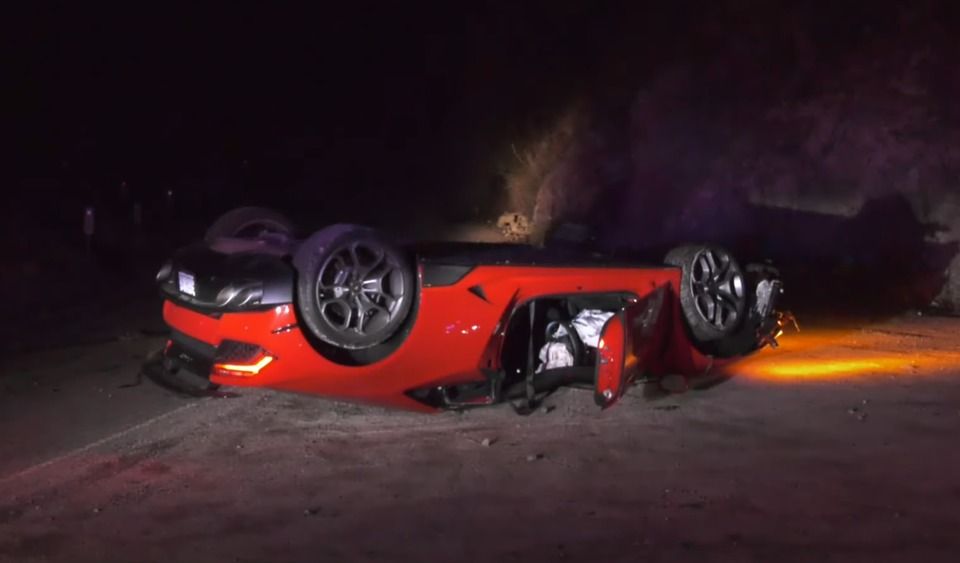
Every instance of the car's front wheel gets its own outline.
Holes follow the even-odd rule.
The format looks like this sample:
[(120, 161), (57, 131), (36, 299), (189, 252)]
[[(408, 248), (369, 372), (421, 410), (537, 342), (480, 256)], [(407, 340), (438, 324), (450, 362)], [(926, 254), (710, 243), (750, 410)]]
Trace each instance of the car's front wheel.
[(301, 244), (294, 257), (294, 265), (297, 271), (297, 304), (304, 323), (315, 337), (326, 343), (342, 349), (358, 350), (371, 348), (386, 341), (402, 327), (412, 307), (416, 290), (413, 269), (407, 257), (372, 229), (355, 225), (337, 224), (318, 231)]

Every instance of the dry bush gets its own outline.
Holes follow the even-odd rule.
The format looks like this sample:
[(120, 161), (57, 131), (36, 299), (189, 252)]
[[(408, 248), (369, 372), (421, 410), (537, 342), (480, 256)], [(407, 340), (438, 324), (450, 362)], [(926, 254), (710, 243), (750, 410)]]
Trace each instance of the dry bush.
[(528, 133), (509, 145), (509, 152), (502, 167), (506, 197), (506, 208), (503, 215), (520, 215), (529, 226), (530, 240), (539, 243), (554, 217), (555, 200), (562, 199), (562, 191), (568, 189), (568, 185), (556, 176), (564, 169), (564, 162), (571, 158), (571, 153), (585, 119), (583, 111), (578, 108), (572, 108), (563, 113), (550, 125)]

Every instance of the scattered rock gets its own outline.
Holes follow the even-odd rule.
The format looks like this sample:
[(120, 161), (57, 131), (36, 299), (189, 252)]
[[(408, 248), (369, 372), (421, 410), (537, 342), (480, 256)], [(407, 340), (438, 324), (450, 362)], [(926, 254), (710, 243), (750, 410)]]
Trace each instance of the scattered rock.
[(526, 461), (528, 462), (532, 462), (543, 459), (545, 457), (544, 454), (540, 453), (535, 453), (537, 454), (531, 454), (526, 457)]
[(544, 405), (539, 411), (543, 414), (548, 414), (553, 411), (556, 407), (552, 405)]
[(481, 446), (485, 447), (489, 447), (493, 442), (490, 438), (483, 438), (481, 442), (480, 441)]
[(98, 514), (102, 512), (102, 508), (98, 507), (94, 507), (92, 510), (92, 511), (94, 514)]
[(320, 510), (320, 508), (316, 507), (310, 507), (312, 508), (307, 508), (302, 512), (306, 516), (313, 516), (319, 514)]

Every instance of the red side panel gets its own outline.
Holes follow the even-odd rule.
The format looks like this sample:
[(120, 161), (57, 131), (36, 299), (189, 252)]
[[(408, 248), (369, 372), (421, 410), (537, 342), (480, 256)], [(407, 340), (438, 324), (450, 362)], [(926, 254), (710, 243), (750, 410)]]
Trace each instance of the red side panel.
[(211, 345), (216, 346), (220, 343), (219, 328), (219, 320), (177, 305), (169, 301), (164, 301), (163, 312), (163, 318), (167, 325), (187, 335)]
[(361, 366), (347, 366), (332, 362), (316, 351), (297, 327), (298, 321), (293, 305), (281, 305), (266, 311), (223, 314), (219, 319), (197, 313), (168, 302), (164, 305), (164, 319), (174, 329), (215, 346), (226, 338), (259, 345), (276, 359), (254, 377), (213, 376), (215, 382), (228, 385), (265, 387), (413, 408), (425, 408), (405, 395), (410, 389), (483, 380), (481, 369), (498, 369), (501, 339), (513, 307), (535, 298), (553, 295), (605, 292), (631, 292), (642, 298), (661, 288), (672, 322), (664, 323), (665, 339), (657, 350), (660, 362), (650, 361), (651, 369), (695, 368), (706, 360), (692, 349), (684, 332), (673, 290), (679, 285), (680, 271), (675, 268), (580, 268), (480, 266), (452, 286), (422, 288), (413, 329), (394, 353), (377, 363)]

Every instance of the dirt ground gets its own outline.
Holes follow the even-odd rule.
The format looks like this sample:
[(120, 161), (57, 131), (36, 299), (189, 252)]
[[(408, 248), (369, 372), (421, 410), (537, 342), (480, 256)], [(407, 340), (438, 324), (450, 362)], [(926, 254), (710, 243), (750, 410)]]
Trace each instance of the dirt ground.
[(600, 413), (586, 391), (566, 390), (549, 397), (546, 408), (524, 418), (507, 406), (431, 416), (350, 405), (312, 397), (246, 390), (203, 399), (177, 397), (147, 381), (136, 386), (137, 365), (162, 339), (143, 335), (14, 357), (0, 367), (0, 562), (364, 561), (960, 561), (960, 319), (907, 316), (877, 324), (830, 324), (787, 335), (780, 350), (764, 352), (730, 370), (733, 377), (696, 380), (686, 393), (664, 394), (651, 385), (638, 386), (616, 407)]

